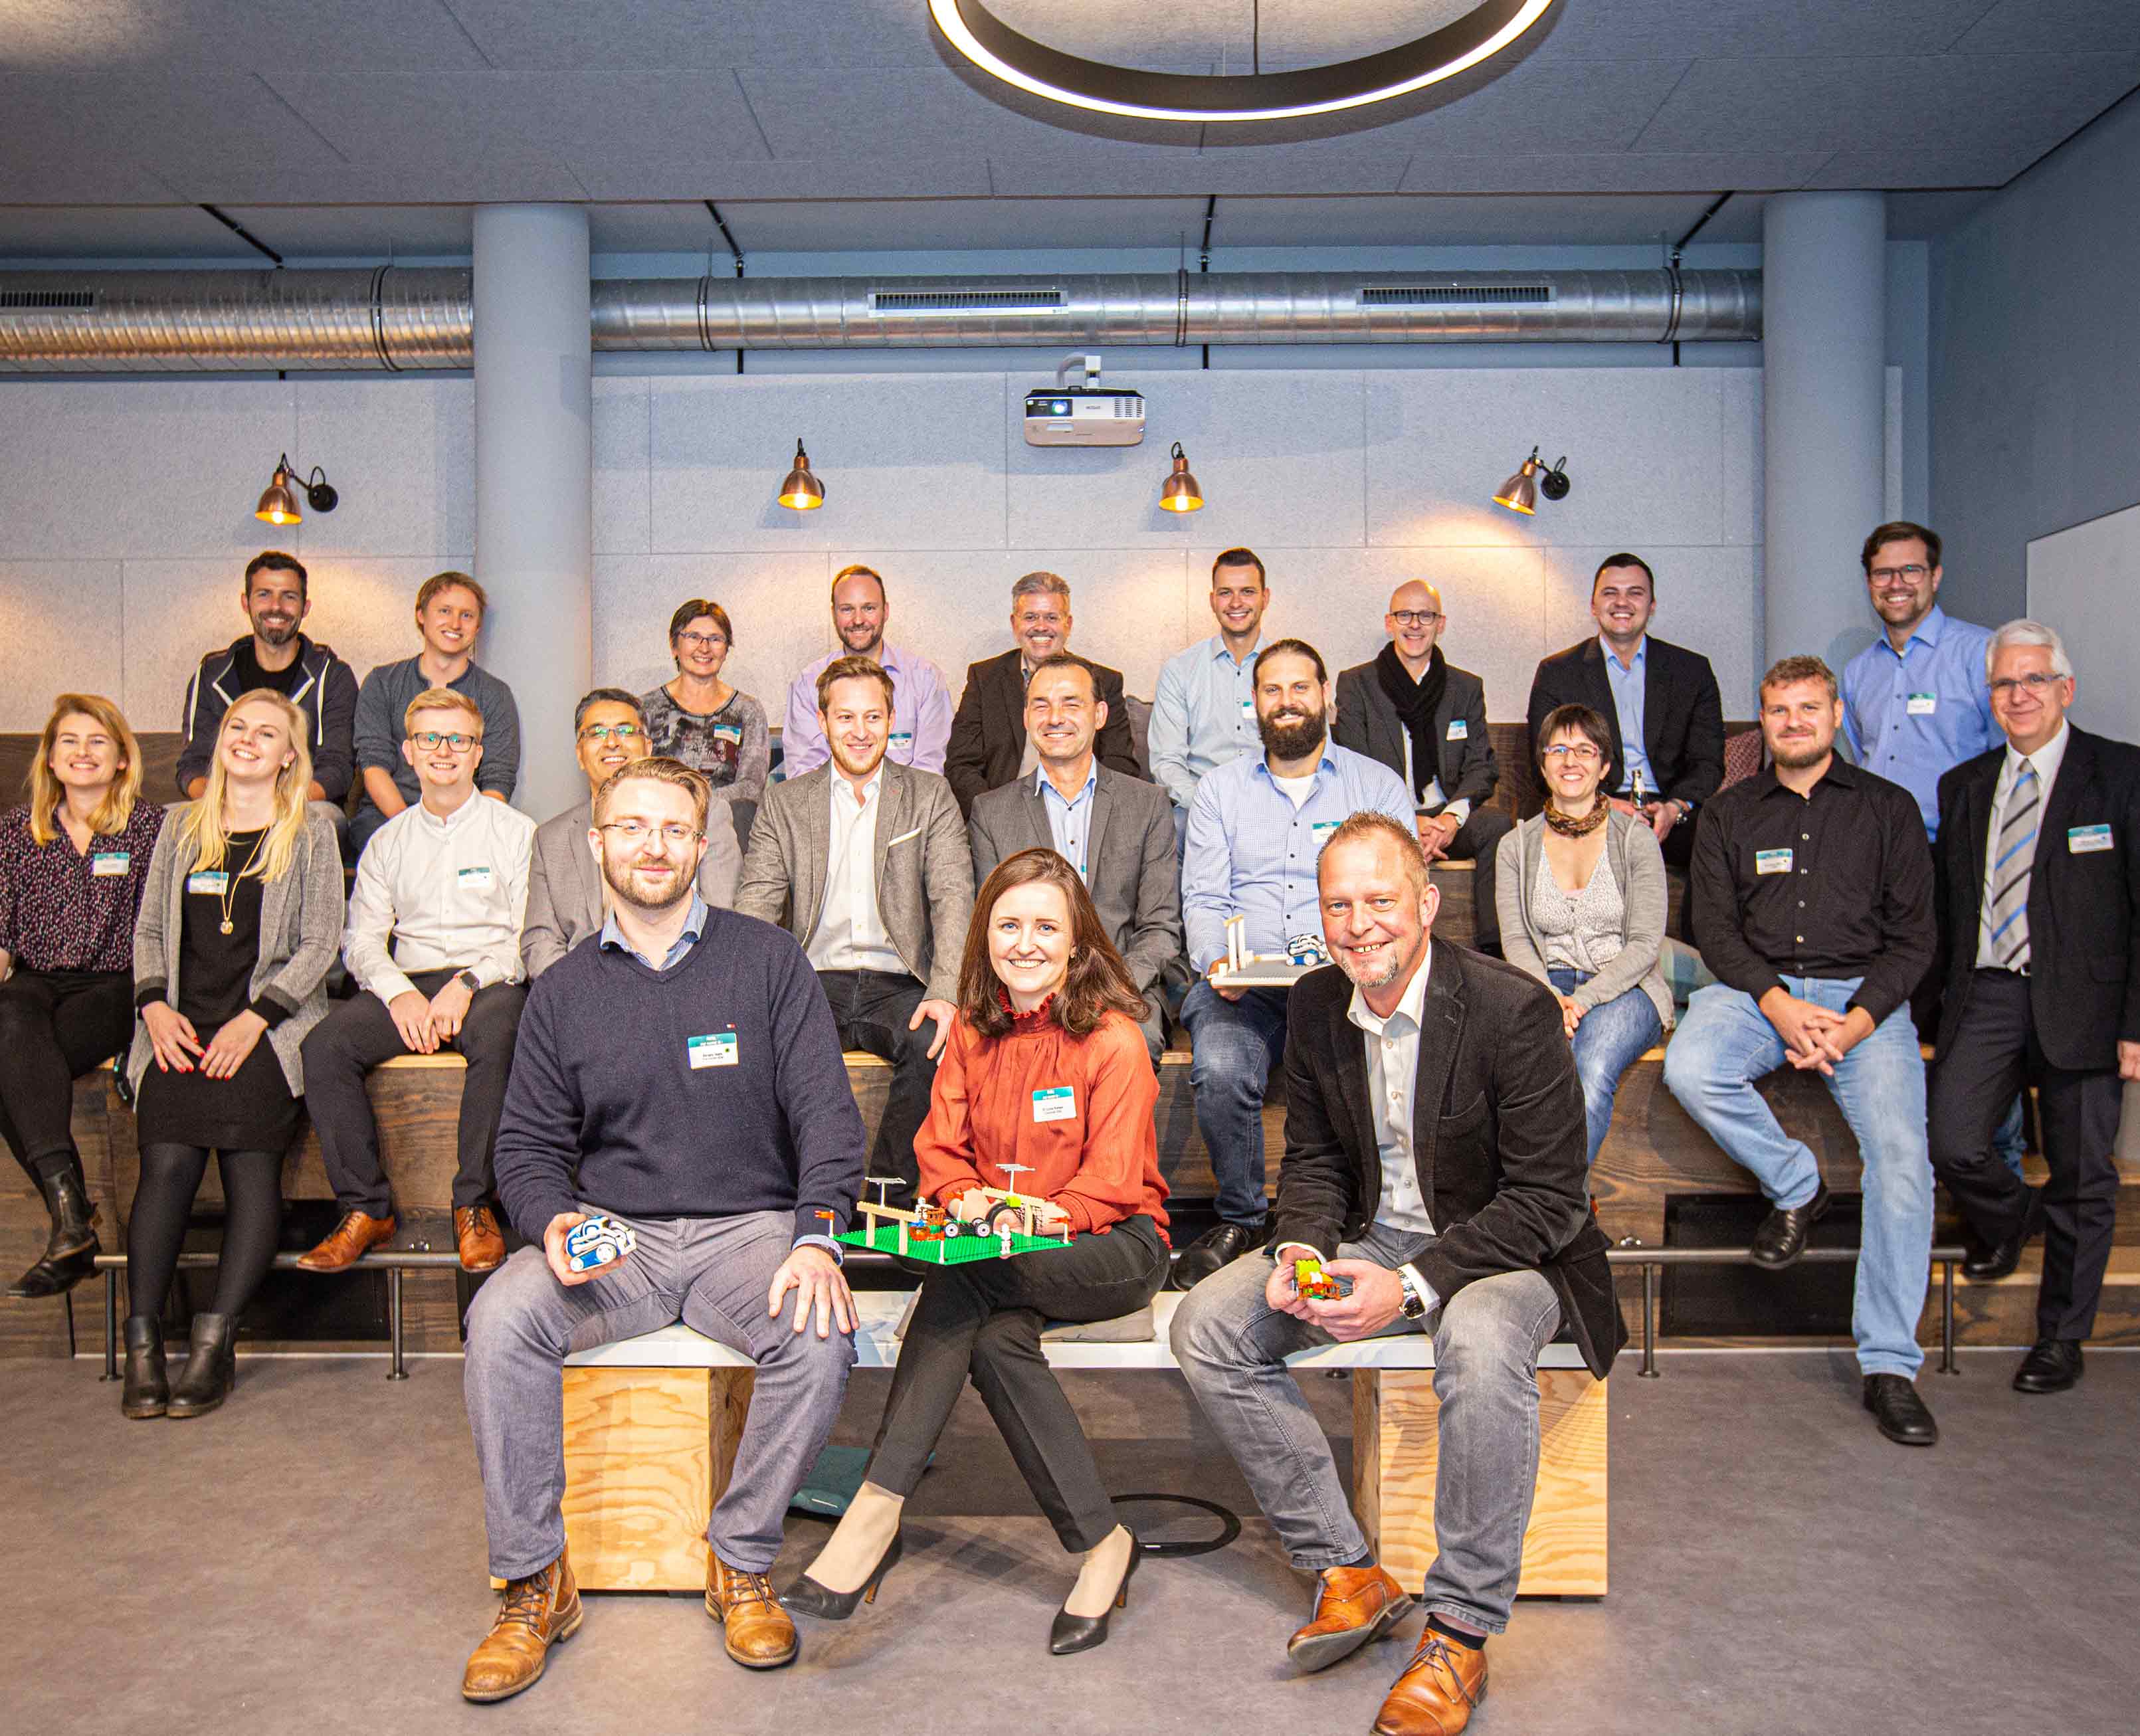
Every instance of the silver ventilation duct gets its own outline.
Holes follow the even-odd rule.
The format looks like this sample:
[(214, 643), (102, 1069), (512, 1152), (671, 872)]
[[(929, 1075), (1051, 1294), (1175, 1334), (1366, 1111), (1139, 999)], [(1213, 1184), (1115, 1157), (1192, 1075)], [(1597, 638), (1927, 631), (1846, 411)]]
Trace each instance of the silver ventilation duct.
[[(1759, 340), (1761, 278), (1753, 271), (1640, 272), (1067, 274), (1011, 277), (602, 280), (593, 284), (591, 342), (596, 351), (1187, 346), (1527, 341), (1651, 343)], [(96, 372), (258, 369), (466, 369), (473, 365), (473, 301), (468, 270), (382, 267), (369, 271), (0, 272), (0, 370)]]

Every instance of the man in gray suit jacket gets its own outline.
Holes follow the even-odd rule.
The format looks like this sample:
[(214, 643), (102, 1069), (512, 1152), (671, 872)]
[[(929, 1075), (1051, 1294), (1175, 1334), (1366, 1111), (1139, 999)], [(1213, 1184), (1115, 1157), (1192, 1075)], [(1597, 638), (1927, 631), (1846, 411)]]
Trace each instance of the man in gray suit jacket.
[(1156, 1065), (1165, 1042), (1161, 975), (1185, 950), (1171, 797), (1162, 788), (1097, 763), (1094, 743), (1110, 718), (1092, 664), (1066, 651), (1040, 660), (1024, 688), (1024, 727), (1037, 754), (1037, 772), (977, 797), (969, 821), (976, 885), (1006, 856), (1028, 847), (1051, 847), (1079, 869), (1102, 922), (1146, 1000), (1145, 1035)]
[[(590, 799), (542, 824), (533, 838), (528, 897), (521, 944), (523, 964), (531, 981), (590, 934), (599, 933), (606, 917), (601, 871), (588, 844), (593, 793), (611, 774), (649, 752), (647, 732), (636, 698), (621, 689), (605, 688), (593, 690), (581, 699), (575, 711), (576, 754), (589, 786)], [(732, 907), (742, 862), (741, 850), (724, 812), (716, 807), (697, 879), (698, 894), (710, 906)]]
[(768, 787), (751, 831), (734, 908), (742, 914), (784, 926), (802, 945), (825, 989), (843, 1047), (864, 1049), (891, 1063), (893, 1076), (871, 1160), (871, 1174), (900, 1176), (895, 1202), (910, 1198), (918, 1175), (913, 1140), (927, 1113), (937, 1059), (956, 1013), (959, 975), (974, 898), (970, 856), (956, 802), (945, 777), (885, 759), (893, 714), (892, 679), (869, 658), (844, 655), (816, 678), (818, 720), (831, 753), (828, 763), (800, 777)]
[(1380, 761), (1406, 779), (1416, 804), (1417, 834), (1429, 864), (1441, 859), (1473, 861), (1474, 946), (1498, 956), (1499, 935), (1494, 878), (1498, 842), (1512, 827), (1509, 815), (1490, 804), (1498, 784), (1498, 769), (1490, 738), (1482, 681), (1477, 675), (1447, 664), (1436, 642), (1446, 620), (1439, 591), (1424, 581), (1411, 581), (1393, 591), (1383, 624), (1391, 640), (1374, 660), (1342, 671), (1338, 677), (1333, 738), (1338, 744)]

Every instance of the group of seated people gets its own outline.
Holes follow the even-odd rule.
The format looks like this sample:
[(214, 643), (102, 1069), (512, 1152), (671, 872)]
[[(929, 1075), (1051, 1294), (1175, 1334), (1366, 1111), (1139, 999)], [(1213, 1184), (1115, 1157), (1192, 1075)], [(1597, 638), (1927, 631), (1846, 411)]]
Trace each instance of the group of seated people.
[[(2075, 684), (2057, 634), (2030, 620), (1986, 632), (1941, 611), (1938, 537), (1898, 522), (1867, 537), (1863, 566), (1882, 635), (1843, 672), (1789, 655), (1758, 686), (1765, 769), (1725, 786), (1723, 709), (1707, 659), (1651, 635), (1657, 581), (1639, 556), (1609, 556), (1592, 589), (1598, 635), (1540, 663), (1528, 705), (1543, 811), (1516, 824), (1502, 812), (1482, 681), (1444, 659), (1442, 596), (1418, 580), (1391, 596), (1381, 654), (1333, 680), (1313, 645), (1264, 634), (1272, 586), (1250, 550), (1218, 557), (1210, 598), (1218, 633), (1166, 662), (1151, 712), (1146, 779), (1119, 674), (1072, 653), (1068, 584), (1036, 572), (1012, 586), (1010, 650), (972, 666), (956, 710), (934, 665), (888, 644), (883, 577), (847, 567), (830, 597), (839, 650), (798, 674), (786, 698), (777, 779), (764, 707), (720, 679), (735, 635), (719, 603), (691, 598), (670, 623), (675, 679), (646, 694), (597, 688), (574, 716), (588, 800), (539, 825), (509, 806), (520, 748), (511, 692), (474, 662), (485, 598), (467, 574), (440, 573), (418, 592), (419, 655), (365, 679), (306, 636), (303, 567), (270, 552), (245, 572), (249, 636), (204, 659), (186, 694), (179, 806), (145, 800), (135, 735), (108, 699), (61, 694), (42, 736), (26, 803), (0, 817), (0, 1130), (49, 1205), (48, 1246), (10, 1294), (53, 1296), (86, 1277), (101, 1244), (69, 1120), (73, 1081), (117, 1053), (138, 1121), (142, 1177), (128, 1226), (125, 1415), (199, 1416), (230, 1392), (237, 1322), (277, 1248), (282, 1155), (308, 1111), (341, 1214), (302, 1267), (340, 1272), (397, 1231), (364, 1076), (385, 1059), (451, 1048), (465, 1058), (452, 1205), (461, 1264), (491, 1273), (469, 1315), (468, 1388), (505, 1609), (464, 1685), (475, 1699), (520, 1691), (580, 1616), (562, 1544), (557, 1366), (567, 1349), (683, 1319), (758, 1363), (744, 1456), (713, 1518), (708, 1602), (740, 1663), (792, 1658), (794, 1628), (767, 1581), (786, 1504), (830, 1430), (853, 1354), (837, 1243), (867, 1174), (963, 1216), (1021, 1172), (1076, 1254), (925, 1273), (867, 1483), (787, 1607), (844, 1616), (899, 1557), (899, 1515), (969, 1374), (1080, 1572), (1051, 1644), (1098, 1644), (1138, 1559), (1037, 1346), (1044, 1320), (1112, 1318), (1176, 1286), (1176, 1354), (1318, 1598), (1295, 1660), (1333, 1662), (1410, 1606), (1343, 1515), (1328, 1448), (1279, 1367), (1303, 1344), (1419, 1327), (1437, 1335), (1437, 1386), (1523, 1368), (1563, 1328), (1601, 1376), (1623, 1336), (1585, 1188), (1627, 1067), (1670, 1030), (1666, 1086), (1771, 1202), (1750, 1256), (1787, 1267), (1831, 1202), (1812, 1151), (1784, 1133), (1754, 1084), (1784, 1064), (1823, 1076), (1858, 1141), (1864, 1201), (1854, 1320), (1865, 1405), (1890, 1439), (1929, 1446), (1937, 1430), (1914, 1384), (1937, 1174), (1970, 1226), (1973, 1276), (2000, 1277), (2044, 1233), (2039, 1336), (2015, 1384), (2045, 1393), (2077, 1380), (2113, 1238), (2120, 1081), (2140, 1076), (2140, 753), (2068, 723)], [(1508, 1382), (1441, 1421), (1480, 1432), (1444, 1465), (1428, 1635), (1377, 1729), (1445, 1730), (1484, 1686), (1482, 1640), (1506, 1621), (1536, 1451), (1534, 1390)], [(1175, 1255), (1156, 1155), (1154, 1072), (1171, 1016), (1189, 1030), (1195, 1115), (1216, 1175), (1218, 1226)], [(158, 1317), (211, 1153), (228, 1204), (214, 1293), (172, 1379)], [(1686, 870), (1686, 926), (1711, 978), (1679, 1014), (1665, 975), (1668, 862)], [(1475, 944), (1431, 946), (1441, 858), (1474, 862)], [(625, 1219), (638, 1245), (616, 1268), (572, 1271), (562, 1241), (591, 1213)], [(841, 1051), (881, 1056), (891, 1089), (868, 1160)], [(1230, 982), (1230, 924), (1258, 956), (1328, 959), (1288, 988)], [(2021, 1086), (2036, 1085), (2048, 1186), (2025, 1184), (2012, 1125)], [(1287, 1138), (1274, 1209), (1266, 1195), (1263, 1096), (1284, 1068)], [(1350, 1286), (1336, 1301), (1298, 1294), (1291, 1261), (1313, 1255)], [(498, 1210), (528, 1244), (508, 1260)]]

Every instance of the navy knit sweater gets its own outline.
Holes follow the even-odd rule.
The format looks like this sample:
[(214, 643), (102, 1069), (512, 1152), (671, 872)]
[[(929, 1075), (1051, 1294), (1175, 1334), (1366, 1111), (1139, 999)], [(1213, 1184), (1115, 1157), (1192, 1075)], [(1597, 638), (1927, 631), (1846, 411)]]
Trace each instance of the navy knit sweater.
[(772, 1209), (793, 1212), (798, 1236), (844, 1228), (866, 1174), (864, 1133), (828, 1004), (800, 945), (780, 928), (716, 908), (690, 954), (665, 973), (590, 938), (537, 978), (526, 1003), (497, 1139), (494, 1165), (498, 1194), (516, 1228), (537, 1244), (554, 1216), (587, 1205), (636, 1218), (723, 1217)]

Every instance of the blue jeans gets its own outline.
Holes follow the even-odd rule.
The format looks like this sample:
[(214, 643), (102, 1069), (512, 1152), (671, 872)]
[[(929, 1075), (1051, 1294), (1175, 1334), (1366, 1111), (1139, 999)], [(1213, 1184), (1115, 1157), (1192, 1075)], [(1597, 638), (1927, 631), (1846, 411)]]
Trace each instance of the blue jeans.
[[(1628, 1067), (1657, 1041), (1662, 1032), (1661, 1019), (1647, 993), (1637, 985), (1585, 1013), (1573, 1040), (1573, 1056), (1584, 1099), (1588, 1140), (1587, 1161), (1593, 1164), (1610, 1125), (1617, 1082)], [(1549, 969), (1549, 978), (1556, 993), (1569, 997), (1593, 974), (1558, 967)]]
[(1267, 1212), (1265, 1155), (1261, 1111), (1268, 1074), (1283, 1052), (1287, 1032), (1288, 991), (1282, 989), (1249, 989), (1234, 1002), (1218, 994), (1207, 981), (1198, 981), (1184, 998), (1180, 1018), (1190, 1033), (1193, 1052), (1190, 1074), (1197, 1121), (1217, 1179), (1217, 1214), (1227, 1224), (1260, 1224)]
[[(1933, 1183), (1927, 1138), (1926, 1075), (1915, 1026), (1904, 1005), (1845, 1056), (1826, 1082), (1858, 1142), (1863, 1165), (1863, 1222), (1854, 1295), (1853, 1332), (1862, 1371), (1913, 1376), (1923, 1360), (1916, 1334), (1926, 1292), (1933, 1219)], [(1785, 1135), (1753, 1083), (1786, 1062), (1784, 1042), (1750, 996), (1721, 983), (1697, 990), (1666, 1052), (1664, 1081), (1675, 1098), (1731, 1159), (1751, 1171), (1774, 1205), (1790, 1209), (1811, 1201), (1821, 1181), (1810, 1148)], [(1862, 979), (1783, 978), (1787, 993), (1841, 1013)]]

